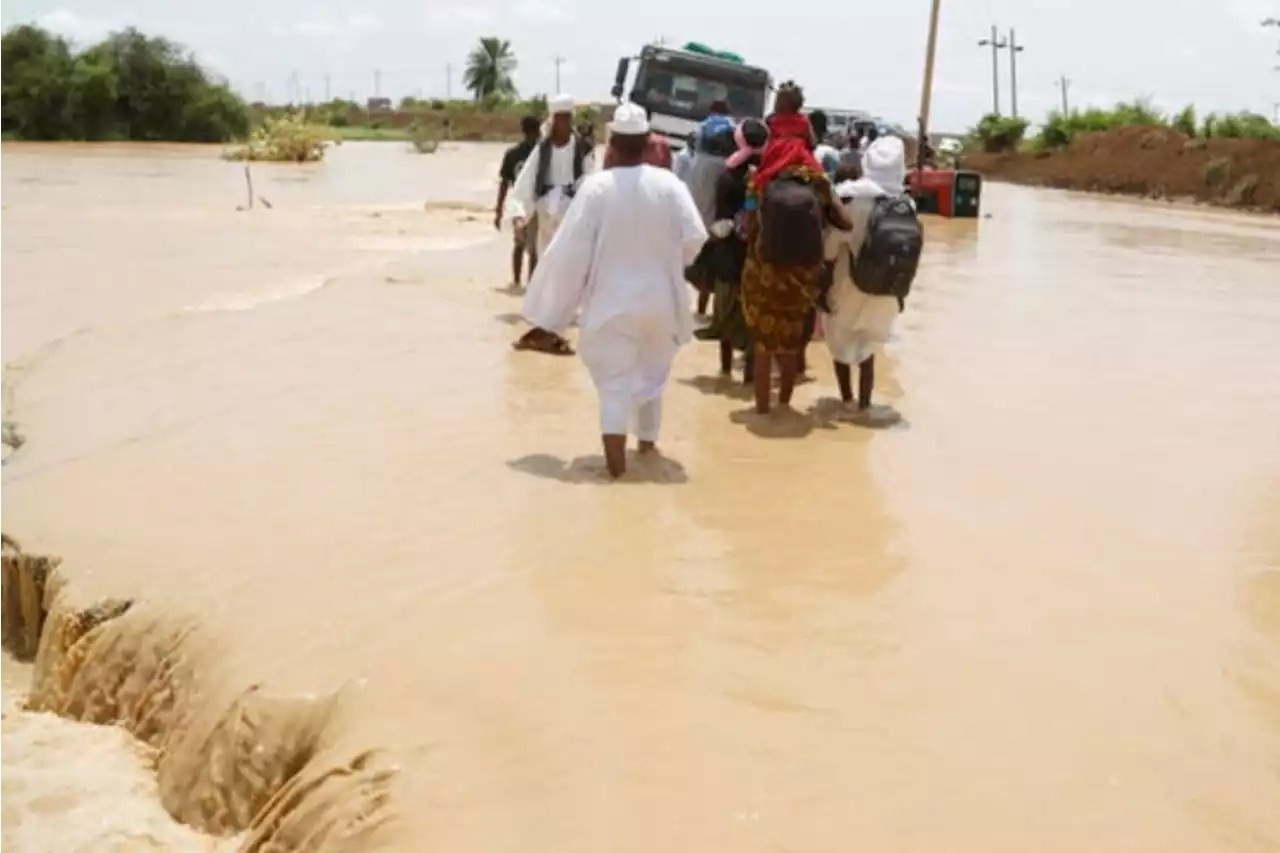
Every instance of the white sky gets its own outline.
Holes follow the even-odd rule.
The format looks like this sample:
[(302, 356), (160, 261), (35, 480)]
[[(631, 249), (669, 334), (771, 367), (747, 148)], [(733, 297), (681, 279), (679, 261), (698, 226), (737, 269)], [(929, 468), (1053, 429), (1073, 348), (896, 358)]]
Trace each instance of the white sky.
[[(360, 2), (220, 0), (215, 4), (157, 0), (7, 0), (0, 9), (3, 26), (36, 21), (83, 44), (125, 24), (181, 41), (249, 98), (284, 99), (292, 72), (314, 99), (324, 97), (326, 73), (333, 95), (372, 95), (378, 69), (384, 96), (446, 94), (446, 66), (452, 63), (453, 95), (461, 96), (461, 65), (478, 36), (493, 35), (511, 39), (520, 63), (515, 82), (524, 95), (555, 89), (554, 56), (563, 54), (562, 88), (579, 99), (607, 99), (617, 59), (660, 35), (673, 45), (693, 40), (738, 53), (750, 63), (767, 67), (777, 79), (794, 78), (805, 87), (809, 104), (864, 108), (912, 127), (918, 107), (929, 0), (811, 0), (795, 8), (805, 13), (788, 36), (768, 12), (782, 5), (750, 0), (691, 3), (687, 0), (654, 0), (628, 4), (581, 0), (367, 0)], [(1249, 109), (1269, 115), (1280, 96), (1280, 28), (1262, 28), (1263, 18), (1280, 16), (1280, 0), (943, 0), (932, 127), (962, 132), (991, 105), (991, 53), (976, 44), (996, 22), (1005, 36), (1012, 25), (1025, 48), (1018, 67), (1020, 113), (1034, 119), (1060, 103), (1059, 74), (1069, 77), (1071, 105), (1100, 104), (1146, 95), (1168, 109), (1194, 102), (1202, 112)], [(1009, 112), (1009, 54), (1000, 52), (1001, 107)], [(631, 24), (638, 17), (655, 24)]]

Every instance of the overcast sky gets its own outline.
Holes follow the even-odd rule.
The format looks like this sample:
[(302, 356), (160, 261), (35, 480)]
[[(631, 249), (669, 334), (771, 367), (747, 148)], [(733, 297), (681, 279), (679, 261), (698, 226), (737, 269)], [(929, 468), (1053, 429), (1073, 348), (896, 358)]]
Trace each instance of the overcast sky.
[[(791, 31), (769, 17), (781, 5), (753, 0), (724, 1), (654, 0), (629, 4), (582, 0), (365, 0), (359, 3), (318, 0), (220, 0), (215, 4), (154, 0), (7, 0), (0, 9), (4, 27), (34, 21), (84, 44), (126, 24), (181, 41), (249, 98), (284, 99), (292, 72), (314, 99), (324, 96), (327, 73), (333, 95), (372, 95), (378, 69), (382, 94), (444, 96), (452, 63), (452, 92), (461, 95), (461, 65), (476, 38), (490, 34), (510, 39), (520, 62), (515, 81), (523, 95), (555, 90), (555, 56), (562, 53), (561, 88), (579, 99), (607, 99), (617, 58), (660, 36), (675, 44), (693, 40), (738, 53), (750, 63), (767, 67), (777, 79), (794, 78), (805, 87), (810, 104), (862, 108), (912, 124), (919, 100), (929, 0), (812, 0), (789, 8), (809, 17), (789, 19)], [(1270, 115), (1280, 96), (1280, 28), (1262, 28), (1262, 19), (1280, 16), (1280, 0), (943, 0), (933, 125), (938, 130), (962, 131), (991, 106), (991, 53), (976, 44), (996, 23), (1005, 38), (1011, 26), (1026, 50), (1018, 55), (1019, 112), (1034, 119), (1060, 103), (1059, 75), (1067, 75), (1071, 105), (1106, 104), (1144, 94), (1172, 109), (1193, 101), (1202, 111), (1250, 109)], [(1000, 52), (1001, 107), (1009, 110), (1009, 51)]]

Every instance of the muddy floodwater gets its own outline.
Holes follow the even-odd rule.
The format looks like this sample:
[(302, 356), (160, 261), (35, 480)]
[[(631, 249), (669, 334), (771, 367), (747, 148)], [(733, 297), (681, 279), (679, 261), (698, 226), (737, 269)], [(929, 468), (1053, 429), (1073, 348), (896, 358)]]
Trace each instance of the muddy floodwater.
[[(426, 157), (386, 143), (342, 145), (322, 166), (254, 166), (254, 187), (273, 207), (245, 211), (244, 170), (201, 148), (3, 146), (3, 315), (5, 414), (28, 439), (3, 465), (4, 529), (27, 549), (58, 555), (80, 596), (141, 596), (155, 619), (192, 627), (185, 654), (205, 672), (200, 700), (220, 710), (252, 683), (284, 697), (338, 693), (342, 705), (310, 767), (380, 747), (394, 766), (390, 820), (345, 848), (461, 853), (735, 851), (956, 853), (1280, 851), (1280, 219), (988, 185), (984, 221), (929, 221), (926, 261), (879, 374), (878, 400), (902, 415), (896, 427), (872, 430), (832, 416), (835, 387), (822, 343), (809, 350), (818, 380), (797, 390), (797, 414), (757, 422), (737, 385), (717, 381), (715, 346), (697, 343), (680, 354), (668, 398), (662, 460), (613, 485), (599, 478), (595, 396), (579, 362), (511, 351), (521, 303), (507, 291), (509, 234), (491, 226), (499, 147), (456, 145)], [(5, 850), (236, 849), (169, 818), (182, 797), (121, 732), (6, 706), (3, 752)], [(349, 792), (336, 786), (295, 824), (339, 813)], [(23, 691), (27, 671), (5, 660), (6, 703)]]

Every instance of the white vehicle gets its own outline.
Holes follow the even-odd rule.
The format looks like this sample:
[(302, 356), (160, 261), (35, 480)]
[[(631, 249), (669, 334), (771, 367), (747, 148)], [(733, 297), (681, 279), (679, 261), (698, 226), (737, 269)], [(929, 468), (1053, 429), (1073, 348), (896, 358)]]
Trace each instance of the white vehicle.
[(734, 118), (764, 117), (771, 85), (770, 75), (765, 69), (747, 65), (733, 54), (713, 51), (697, 43), (690, 43), (679, 49), (647, 44), (636, 57), (624, 57), (619, 60), (612, 95), (619, 100), (627, 99), (649, 110), (651, 130), (667, 137), (675, 150), (682, 148), (688, 137), (709, 114), (711, 103), (724, 100)]
[(803, 110), (807, 114), (819, 109), (827, 115), (829, 135), (844, 137), (851, 135), (861, 136), (869, 127), (875, 127), (881, 135), (894, 135), (904, 139), (909, 139), (913, 136), (903, 128), (885, 119), (862, 110), (847, 108), (836, 108), (814, 107)]

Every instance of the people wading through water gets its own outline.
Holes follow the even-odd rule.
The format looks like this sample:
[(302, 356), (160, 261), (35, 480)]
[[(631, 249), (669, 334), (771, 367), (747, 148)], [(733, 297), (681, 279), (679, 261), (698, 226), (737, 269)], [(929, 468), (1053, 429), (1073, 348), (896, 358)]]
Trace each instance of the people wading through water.
[(845, 230), (850, 227), (841, 205), (833, 197), (829, 180), (813, 156), (814, 138), (807, 118), (800, 112), (804, 102), (802, 89), (789, 80), (779, 87), (775, 100), (776, 112), (768, 119), (769, 137), (749, 186), (747, 250), (741, 286), (744, 315), (755, 346), (754, 384), (756, 411), (763, 415), (771, 410), (772, 365), (776, 357), (781, 375), (779, 402), (789, 407), (797, 377), (799, 352), (806, 342), (806, 333), (825, 268), (825, 228), (829, 225)]
[[(541, 130), (539, 120), (533, 116), (525, 116), (521, 121), (522, 141), (511, 147), (504, 154), (500, 169), (500, 179), (494, 217), (494, 228), (500, 230), (508, 192), (516, 180), (525, 162), (538, 144)], [(511, 259), (512, 277), (512, 289), (518, 290), (521, 286), (523, 262), (526, 254), (529, 258), (529, 276), (533, 275), (538, 259), (536, 240), (537, 218), (526, 218), (521, 227), (513, 227), (513, 246)]]
[[(537, 256), (542, 259), (570, 205), (574, 195), (583, 178), (594, 170), (594, 156), (589, 143), (584, 141), (573, 129), (574, 98), (561, 94), (550, 102), (550, 124), (544, 137), (526, 160), (516, 180), (510, 199), (511, 213), (514, 227), (521, 228), (529, 221), (535, 221)], [(562, 336), (547, 329), (533, 328), (513, 344), (515, 349), (536, 351), (559, 355), (573, 355), (573, 350)], [(535, 279), (531, 279), (529, 287), (534, 288)]]
[[(902, 140), (893, 136), (881, 136), (866, 147), (861, 178), (839, 182), (835, 191), (845, 206), (853, 228), (846, 232), (834, 230), (828, 233), (827, 258), (834, 264), (830, 290), (820, 296), (826, 342), (832, 356), (842, 401), (848, 406), (854, 399), (851, 367), (858, 366), (857, 410), (869, 410), (875, 378), (875, 359), (889, 338), (895, 319), (903, 308), (918, 266), (923, 244), (923, 232), (913, 202), (904, 187), (906, 176), (905, 149)], [(851, 172), (842, 167), (841, 179)]]
[(543, 257), (525, 298), (525, 318), (540, 328), (559, 332), (580, 312), (580, 353), (599, 395), (602, 441), (609, 474), (616, 479), (625, 473), (627, 435), (633, 424), (641, 455), (655, 453), (662, 419), (663, 395), (678, 348), (692, 339), (693, 323), (683, 269), (696, 256), (707, 236), (700, 216), (685, 186), (669, 171), (643, 163), (649, 125), (644, 109), (629, 102), (617, 107), (608, 137), (613, 167), (586, 178), (564, 220), (558, 238)]
[(760, 156), (768, 138), (767, 125), (760, 119), (746, 119), (734, 130), (735, 152), (726, 160), (726, 168), (717, 181), (715, 195), (715, 220), (709, 229), (711, 237), (702, 254), (708, 256), (708, 272), (714, 283), (714, 316), (706, 337), (719, 340), (721, 376), (731, 376), (734, 351), (745, 353), (743, 383), (752, 383), (754, 375), (754, 361), (750, 336), (742, 310), (740, 284), (747, 250), (746, 241), (745, 206), (749, 179), (760, 161)]

